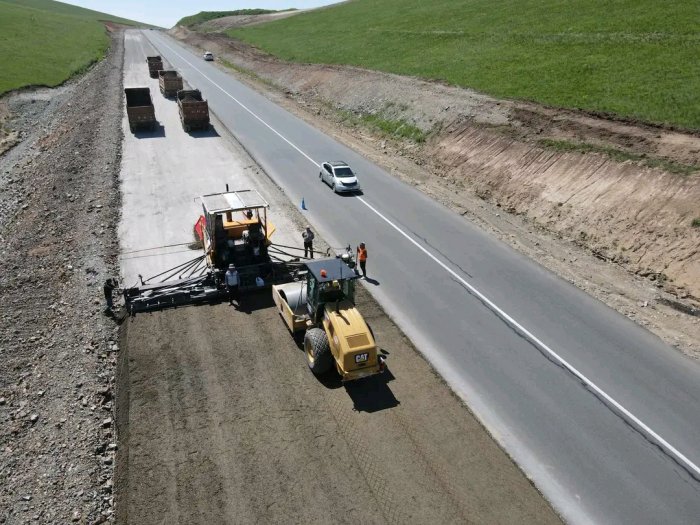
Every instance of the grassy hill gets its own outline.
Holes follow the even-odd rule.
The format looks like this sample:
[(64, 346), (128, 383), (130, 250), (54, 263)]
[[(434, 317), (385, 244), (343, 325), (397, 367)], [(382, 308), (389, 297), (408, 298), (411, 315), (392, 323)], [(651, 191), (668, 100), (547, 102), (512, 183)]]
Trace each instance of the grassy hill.
[(0, 94), (28, 85), (56, 86), (103, 57), (109, 45), (109, 39), (102, 21), (110, 21), (126, 25), (144, 25), (133, 21), (78, 7), (49, 0), (0, 0), (0, 89)]
[(225, 11), (217, 11), (213, 12), (207, 11), (203, 11), (193, 15), (181, 19), (174, 25), (179, 26), (191, 27), (212, 20), (229, 16), (252, 15), (269, 14), (278, 12), (274, 10), (262, 9), (239, 9), (241, 10)]
[(290, 61), (351, 65), (438, 80), (475, 89), (499, 97), (536, 101), (553, 106), (586, 109), (649, 121), (700, 129), (700, 72), (698, 68), (700, 50), (699, 15), (697, 0), (489, 0), (357, 0), (257, 26), (230, 30), (229, 34)]

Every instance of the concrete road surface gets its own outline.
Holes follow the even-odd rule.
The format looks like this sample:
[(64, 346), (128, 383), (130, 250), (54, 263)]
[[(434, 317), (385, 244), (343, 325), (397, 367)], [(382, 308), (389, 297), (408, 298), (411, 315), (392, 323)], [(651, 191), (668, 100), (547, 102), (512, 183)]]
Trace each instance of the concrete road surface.
[(181, 127), (176, 99), (167, 99), (160, 93), (158, 80), (149, 77), (145, 57), (157, 53), (138, 32), (125, 32), (124, 87), (150, 87), (158, 125), (157, 131), (130, 131), (125, 111), (123, 121), (124, 141), (121, 170), (122, 212), (119, 233), (122, 250), (121, 269), (124, 284), (130, 286), (137, 283), (139, 273), (146, 279), (202, 255), (201, 249), (187, 247), (194, 241), (193, 226), (203, 211), (199, 199), (201, 195), (225, 191), (227, 183), (231, 190), (257, 189), (272, 206), (268, 218), (277, 228), (272, 241), (284, 245), (298, 244), (301, 237), (299, 227), (288, 223), (283, 215), (276, 215), (274, 210), (284, 203), (275, 202), (274, 195), (265, 193), (264, 188), (255, 179), (264, 176), (235, 141), (227, 140), (228, 131), (213, 117), (211, 130), (186, 133)]
[[(643, 329), (478, 229), (461, 217), (400, 182), (353, 151), (301, 121), (159, 31), (145, 31), (147, 38), (190, 83), (201, 90), (219, 119), (296, 204), (305, 199), (308, 220), (335, 246), (366, 241), (369, 253), (367, 288), (481, 419), (568, 520), (579, 523), (699, 523), (700, 504), (700, 367)], [(338, 197), (317, 180), (321, 161), (346, 160), (358, 173), (364, 189), (363, 196)], [(132, 38), (127, 32), (127, 54)]]

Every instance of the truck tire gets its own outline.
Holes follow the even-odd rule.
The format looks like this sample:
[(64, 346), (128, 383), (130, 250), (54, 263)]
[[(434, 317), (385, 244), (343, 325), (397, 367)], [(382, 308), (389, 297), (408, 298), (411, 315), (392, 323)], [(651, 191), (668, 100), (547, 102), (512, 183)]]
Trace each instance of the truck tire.
[(325, 331), (319, 328), (311, 328), (306, 331), (304, 339), (304, 349), (306, 354), (308, 366), (315, 375), (322, 375), (330, 370), (332, 363), (332, 357), (328, 339)]

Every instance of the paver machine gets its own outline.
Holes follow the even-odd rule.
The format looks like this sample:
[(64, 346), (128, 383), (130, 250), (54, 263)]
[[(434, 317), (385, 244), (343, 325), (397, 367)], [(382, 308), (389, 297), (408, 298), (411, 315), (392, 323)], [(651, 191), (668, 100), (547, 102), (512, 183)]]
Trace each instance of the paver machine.
[(267, 210), (270, 206), (256, 190), (241, 190), (205, 195), (201, 197), (203, 213), (195, 227), (195, 231), (203, 243), (207, 266), (223, 273), (233, 263), (238, 271), (241, 290), (257, 287), (262, 281), (263, 285), (275, 281), (274, 267), (268, 250), (275, 227), (267, 218)]
[(146, 279), (139, 276), (141, 283), (123, 290), (127, 311), (132, 314), (137, 312), (203, 302), (213, 302), (221, 299), (225, 295), (224, 275), (229, 265), (234, 263), (239, 277), (239, 290), (243, 293), (255, 290), (263, 290), (275, 283), (291, 281), (300, 264), (298, 257), (290, 256), (271, 243), (270, 239), (276, 228), (267, 218), (268, 202), (255, 190), (229, 191), (205, 195), (200, 197), (203, 213), (194, 225), (194, 231), (203, 249), (202, 255)]
[(319, 375), (326, 373), (334, 366), (343, 381), (350, 381), (382, 373), (385, 368), (384, 356), (379, 354), (373, 334), (354, 303), (356, 272), (348, 266), (342, 257), (304, 261), (297, 281), (272, 286), (273, 299), (280, 314), (293, 334), (304, 333), (304, 349), (309, 367), (314, 374)]

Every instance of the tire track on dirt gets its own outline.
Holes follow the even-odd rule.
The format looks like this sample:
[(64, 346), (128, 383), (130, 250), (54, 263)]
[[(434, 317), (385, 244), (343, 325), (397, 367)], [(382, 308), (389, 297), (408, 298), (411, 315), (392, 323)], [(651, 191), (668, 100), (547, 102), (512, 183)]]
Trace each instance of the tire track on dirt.
[(389, 489), (389, 484), (380, 472), (379, 462), (377, 458), (362, 446), (363, 442), (359, 432), (354, 423), (351, 415), (338, 396), (334, 396), (327, 405), (333, 418), (338, 426), (340, 434), (350, 450), (357, 466), (360, 470), (371, 492), (387, 523), (396, 524), (406, 523), (408, 516), (402, 509), (406, 502), (399, 501), (398, 496)]

